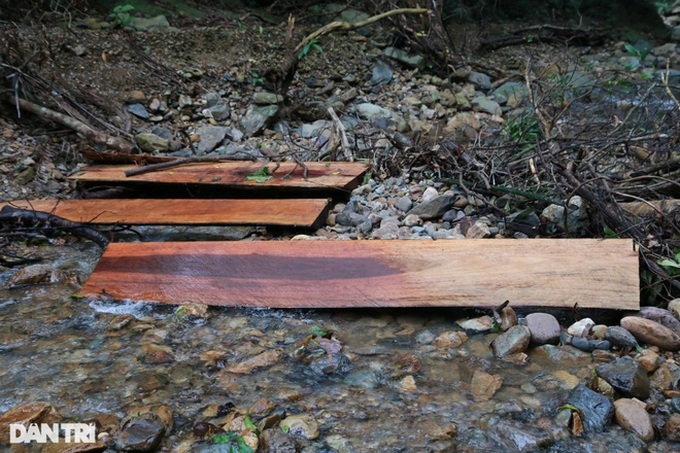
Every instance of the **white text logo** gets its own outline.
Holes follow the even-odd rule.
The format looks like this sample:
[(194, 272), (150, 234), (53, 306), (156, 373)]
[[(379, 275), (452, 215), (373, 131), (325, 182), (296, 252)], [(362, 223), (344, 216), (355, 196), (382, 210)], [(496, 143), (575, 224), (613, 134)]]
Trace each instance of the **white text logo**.
[(92, 443), (96, 442), (95, 425), (82, 423), (40, 424), (31, 424), (27, 426), (20, 424), (14, 423), (9, 425), (10, 433), (10, 443), (31, 443), (29, 442), (44, 443), (51, 442), (56, 443), (60, 443), (60, 432), (63, 432), (63, 442), (70, 443)]

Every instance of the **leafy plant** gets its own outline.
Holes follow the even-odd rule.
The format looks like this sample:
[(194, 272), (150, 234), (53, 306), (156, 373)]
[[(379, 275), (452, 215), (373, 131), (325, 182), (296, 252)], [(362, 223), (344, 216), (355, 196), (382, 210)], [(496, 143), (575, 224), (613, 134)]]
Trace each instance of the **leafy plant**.
[(315, 325), (314, 324), (311, 328), (311, 333), (319, 337), (325, 337), (329, 334), (328, 330), (322, 327)]
[(211, 440), (213, 444), (219, 444), (227, 446), (229, 450), (223, 450), (232, 453), (254, 453), (254, 450), (250, 446), (246, 444), (242, 436), (233, 431), (229, 430), (224, 433), (218, 434), (214, 436)]
[(310, 52), (313, 49), (320, 53), (323, 53), (323, 49), (315, 38), (314, 38), (310, 40), (309, 40), (305, 45), (298, 55), (298, 60), (300, 60), (307, 56)]
[(270, 172), (268, 167), (266, 166), (245, 177), (245, 181), (254, 181), (258, 183), (263, 183), (273, 178)]
[(502, 129), (502, 134), (505, 139), (510, 140), (518, 144), (523, 152), (532, 150), (535, 146), (540, 137), (540, 131), (538, 121), (535, 115), (529, 112), (525, 112), (519, 116), (509, 117)]
[(120, 4), (122, 5), (117, 5), (113, 8), (113, 12), (108, 17), (113, 21), (116, 26), (126, 27), (131, 25), (132, 20), (133, 16), (132, 17), (131, 11), (135, 9), (133, 5), (127, 4)]
[(257, 86), (258, 85), (263, 85), (264, 83), (264, 78), (258, 73), (253, 71), (251, 74), (252, 78), (252, 84)]
[[(638, 58), (641, 64), (650, 53), (650, 49), (647, 48), (641, 49), (636, 48), (635, 46), (629, 43), (625, 43), (624, 46), (625, 50), (631, 55)], [(634, 69), (634, 67), (627, 67), (627, 69)]]
[(673, 277), (680, 276), (680, 252), (676, 252), (673, 259), (665, 259), (657, 261), (658, 264), (664, 268), (669, 275)]

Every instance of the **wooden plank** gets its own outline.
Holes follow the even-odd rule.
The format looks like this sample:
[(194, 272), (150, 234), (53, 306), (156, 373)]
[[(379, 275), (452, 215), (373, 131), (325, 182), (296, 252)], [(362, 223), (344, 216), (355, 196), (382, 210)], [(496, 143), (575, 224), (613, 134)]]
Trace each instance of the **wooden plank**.
[[(130, 177), (126, 177), (124, 171), (138, 167), (133, 165), (110, 165), (92, 166), (70, 177), (81, 182), (116, 183), (148, 183), (214, 185), (236, 188), (261, 189), (271, 187), (293, 189), (322, 190), (340, 189), (351, 190), (359, 184), (366, 169), (365, 165), (361, 163), (337, 162), (309, 162), (305, 164), (308, 170), (307, 180), (303, 176), (303, 168), (292, 162), (282, 162), (277, 170), (274, 163), (240, 162), (195, 163)], [(271, 178), (262, 182), (245, 179), (266, 167), (275, 172)]]
[(496, 306), (508, 299), (514, 306), (610, 308), (624, 310), (639, 309), (638, 254), (630, 240), (565, 239), (483, 240), (393, 241), (305, 241), (118, 243), (110, 245), (82, 290), (83, 295), (93, 297), (105, 293), (119, 300), (126, 299), (173, 303), (197, 302), (211, 305), (298, 308), (343, 307), (463, 307)]
[(327, 199), (137, 199), (90, 199), (86, 200), (70, 199), (68, 200), (45, 200), (17, 201), (9, 203), (0, 203), (0, 208), (7, 204), (19, 208), (47, 212), (72, 221), (99, 224), (144, 224), (148, 225), (169, 224), (198, 225), (246, 225), (293, 226), (310, 228), (319, 226), (325, 219), (329, 203)]

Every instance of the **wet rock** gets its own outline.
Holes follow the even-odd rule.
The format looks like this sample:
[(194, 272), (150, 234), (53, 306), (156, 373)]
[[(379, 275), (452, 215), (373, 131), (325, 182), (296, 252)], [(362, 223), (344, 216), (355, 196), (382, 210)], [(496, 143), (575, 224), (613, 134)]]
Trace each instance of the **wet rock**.
[(634, 336), (630, 332), (624, 328), (619, 326), (608, 326), (605, 332), (604, 339), (609, 341), (615, 346), (625, 349), (634, 349), (638, 348), (638, 343)]
[(675, 332), (680, 334), (680, 320), (676, 319), (671, 311), (657, 307), (648, 306), (646, 307), (642, 307), (639, 312), (634, 315), (637, 316), (654, 321)]
[(62, 270), (54, 269), (52, 265), (39, 264), (27, 266), (16, 271), (5, 283), (5, 287), (10, 288), (15, 288), (28, 285), (45, 284), (51, 284), (60, 283), (65, 281), (69, 278)]
[(121, 424), (120, 431), (115, 440), (115, 444), (118, 449), (126, 451), (139, 451), (143, 452), (155, 450), (160, 444), (166, 432), (166, 427), (164, 423), (153, 414), (148, 413), (138, 416), (132, 415), (123, 420)]
[(645, 403), (636, 399), (621, 398), (614, 402), (616, 422), (625, 429), (633, 432), (646, 442), (651, 442), (654, 438), (654, 432), (651, 418), (645, 409)]
[(418, 389), (416, 384), (415, 379), (412, 375), (408, 375), (400, 379), (397, 385), (397, 388), (400, 393), (415, 393)]
[(152, 344), (146, 344), (141, 347), (145, 353), (144, 362), (150, 364), (166, 364), (171, 363), (175, 361), (175, 357), (173, 351), (170, 347), (162, 345)]
[(20, 424), (27, 425), (31, 423), (49, 423), (48, 418), (50, 418), (54, 421), (58, 421), (60, 417), (52, 405), (46, 402), (34, 402), (25, 404), (12, 408), (0, 416), (0, 443), (9, 443), (10, 424)]
[(595, 324), (590, 318), (585, 318), (576, 322), (570, 326), (567, 330), (568, 333), (576, 337), (586, 337), (589, 335), (592, 328)]
[(259, 440), (260, 445), (259, 450), (263, 453), (296, 453), (300, 450), (298, 444), (294, 437), (289, 434), (287, 434), (277, 428), (265, 429), (260, 433)]
[(661, 357), (655, 352), (651, 350), (647, 349), (639, 354), (635, 359), (644, 368), (647, 373), (653, 373), (660, 366), (661, 362)]
[(676, 413), (671, 415), (664, 425), (664, 430), (666, 438), (672, 441), (680, 441), (680, 414)]
[(278, 105), (269, 105), (265, 106), (250, 106), (240, 123), (246, 136), (253, 136), (260, 132), (267, 124), (271, 118), (275, 116), (278, 111)]
[(144, 132), (136, 135), (135, 138), (136, 144), (144, 151), (151, 153), (166, 151), (169, 149), (169, 141), (160, 137), (152, 133)]
[(440, 348), (456, 348), (462, 345), (466, 341), (468, 340), (468, 336), (464, 332), (460, 331), (446, 331), (439, 335), (434, 341), (434, 345)]
[(535, 424), (524, 423), (520, 421), (501, 419), (490, 422), (486, 434), (501, 448), (492, 448), (482, 450), (484, 451), (495, 451), (524, 452), (539, 451), (551, 446), (554, 442), (554, 438), (548, 430), (543, 429)]
[(306, 438), (304, 439), (313, 440), (319, 437), (320, 429), (318, 421), (310, 414), (299, 414), (293, 415), (287, 417), (281, 421), (280, 426), (287, 430), (292, 436)]
[(355, 212), (344, 210), (337, 214), (336, 219), (336, 223), (340, 225), (349, 226), (359, 226), (367, 220), (367, 216)]
[(582, 351), (591, 352), (595, 350), (609, 350), (612, 346), (610, 342), (606, 340), (591, 340), (586, 338), (578, 337), (573, 336), (563, 332), (560, 337), (561, 344), (566, 345), (570, 345)]
[(400, 49), (392, 47), (386, 47), (383, 51), (384, 55), (388, 57), (396, 60), (400, 62), (409, 67), (414, 68), (422, 69), (424, 65), (424, 57), (417, 55), (410, 55), (406, 52)]
[(650, 383), (646, 372), (632, 357), (624, 356), (610, 363), (602, 364), (596, 367), (597, 374), (605, 380), (620, 393), (626, 396), (644, 399), (648, 398), (650, 393)]
[(501, 387), (504, 379), (499, 375), (493, 375), (481, 370), (475, 370), (470, 385), (470, 390), (476, 402), (477, 401), (489, 401), (493, 396)]
[(650, 378), (650, 383), (652, 387), (664, 390), (673, 389), (677, 389), (680, 384), (680, 366), (673, 362), (664, 362), (654, 372)]
[(509, 328), (518, 324), (518, 319), (516, 313), (512, 307), (506, 305), (500, 312), (500, 327), (502, 331), (507, 331)]
[(531, 334), (528, 328), (524, 326), (513, 326), (507, 331), (497, 337), (492, 343), (492, 347), (495, 355), (500, 358), (516, 353), (525, 351), (528, 347), (530, 342)]
[(553, 315), (546, 313), (531, 313), (525, 317), (527, 327), (531, 334), (531, 339), (532, 343), (540, 345), (552, 343), (556, 343), (559, 341), (561, 328), (558, 321)]
[(279, 361), (280, 353), (277, 351), (269, 350), (261, 353), (255, 356), (238, 363), (226, 367), (225, 370), (231, 373), (240, 374), (249, 374), (253, 369), (271, 366)]
[(200, 136), (200, 141), (197, 146), (198, 151), (202, 153), (206, 153), (215, 149), (226, 137), (229, 130), (227, 127), (215, 126), (202, 126), (197, 129), (195, 133), (196, 135)]
[(595, 376), (591, 381), (591, 388), (597, 392), (613, 400), (616, 396), (616, 392), (612, 386), (606, 381), (598, 376)]
[(63, 438), (59, 443), (50, 443), (44, 446), (40, 451), (40, 453), (88, 453), (101, 452), (107, 449), (107, 445), (101, 441), (97, 441), (93, 443), (86, 443), (62, 442)]
[(454, 195), (441, 195), (429, 201), (418, 204), (407, 213), (410, 214), (414, 214), (424, 220), (429, 220), (441, 217), (453, 204), (455, 200)]
[(428, 344), (433, 343), (433, 342), (436, 338), (434, 334), (430, 331), (429, 330), (425, 330), (416, 335), (416, 342), (419, 344)]
[(652, 320), (634, 316), (629, 316), (621, 319), (620, 325), (634, 335), (637, 340), (648, 344), (658, 346), (663, 349), (674, 351), (680, 350), (680, 335), (672, 330)]
[(312, 371), (319, 376), (330, 375), (340, 375), (345, 374), (351, 370), (351, 362), (345, 355), (338, 353), (328, 353), (330, 354), (325, 354), (312, 360), (309, 365)]
[(583, 426), (586, 432), (600, 432), (604, 431), (611, 421), (614, 414), (614, 406), (608, 398), (586, 387), (584, 384), (580, 384), (570, 393), (566, 403), (573, 405), (581, 411)]
[(143, 105), (139, 103), (136, 103), (128, 105), (127, 110), (132, 114), (142, 119), (149, 119), (150, 115), (149, 113)]
[(483, 333), (488, 332), (493, 328), (494, 324), (494, 319), (487, 315), (485, 315), (480, 317), (471, 319), (459, 320), (456, 321), (456, 324), (463, 329), (466, 333), (471, 334)]
[(532, 357), (538, 360), (545, 360), (553, 364), (563, 366), (576, 366), (585, 363), (589, 363), (591, 359), (590, 355), (571, 346), (557, 346), (548, 344), (546, 345), (538, 346), (532, 350)]

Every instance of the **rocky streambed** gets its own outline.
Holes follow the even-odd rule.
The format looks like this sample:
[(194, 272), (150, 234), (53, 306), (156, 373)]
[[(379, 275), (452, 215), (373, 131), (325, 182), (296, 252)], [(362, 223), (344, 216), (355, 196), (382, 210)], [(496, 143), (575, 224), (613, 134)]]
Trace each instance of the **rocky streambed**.
[[(648, 307), (612, 325), (601, 324), (596, 315), (573, 322), (572, 313), (516, 312), (511, 307), (479, 312), (448, 310), (297, 310), (227, 309), (193, 305), (173, 306), (77, 298), (78, 278), (88, 274), (100, 254), (94, 245), (79, 242), (48, 245), (38, 252), (48, 261), (2, 275), (8, 286), (0, 291), (0, 439), (6, 446), (9, 422), (94, 422), (99, 440), (90, 450), (228, 451), (228, 445), (245, 445), (262, 452), (466, 451), (477, 452), (505, 449), (509, 451), (676, 451), (680, 437), (680, 368), (676, 351), (680, 349), (680, 322), (676, 319), (679, 301), (672, 303), (669, 311)], [(27, 451), (60, 451), (65, 445), (32, 446)], [(611, 319), (611, 312), (599, 316)]]

